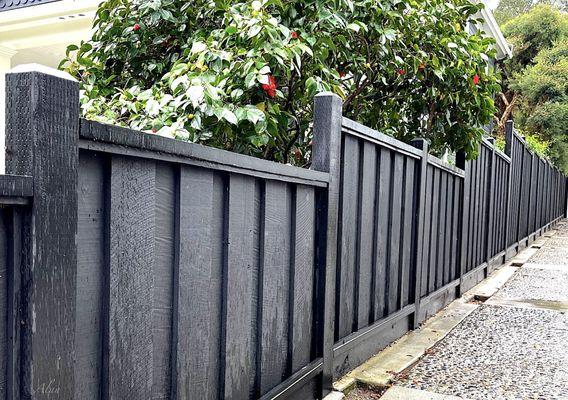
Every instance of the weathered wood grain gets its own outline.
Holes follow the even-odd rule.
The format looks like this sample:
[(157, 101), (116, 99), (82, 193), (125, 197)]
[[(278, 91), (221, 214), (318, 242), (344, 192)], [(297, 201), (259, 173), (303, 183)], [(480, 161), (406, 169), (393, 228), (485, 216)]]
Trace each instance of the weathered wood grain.
[(415, 228), (414, 221), (416, 207), (415, 200), (416, 195), (414, 191), (416, 186), (415, 183), (415, 165), (416, 161), (407, 157), (405, 160), (402, 202), (402, 215), (401, 220), (402, 228), (402, 233), (400, 247), (400, 257), (401, 271), (399, 283), (399, 310), (410, 303), (411, 284), (412, 282), (411, 267), (414, 243), (412, 241), (412, 235)]
[(26, 290), (22, 307), (24, 323), (22, 327), (23, 352), (22, 357), (22, 396), (43, 399), (52, 398), (55, 391), (62, 398), (74, 398), (74, 361), (77, 248), (75, 244), (77, 229), (77, 202), (79, 111), (79, 90), (77, 82), (27, 68), (20, 68), (20, 72), (13, 72), (6, 75), (6, 173), (33, 176), (34, 180), (32, 214), (34, 251), (23, 268)]
[(293, 275), (291, 291), (293, 297), (290, 303), (290, 308), (292, 315), (290, 319), (289, 333), (290, 361), (291, 368), (289, 372), (293, 374), (309, 364), (314, 354), (312, 347), (314, 328), (314, 283), (315, 276), (314, 263), (315, 241), (315, 196), (314, 189), (304, 186), (297, 186), (296, 191), (295, 214)]
[(224, 179), (210, 170), (182, 166), (180, 174), (180, 189), (179, 236), (180, 244), (177, 309), (177, 362), (176, 367), (177, 399), (219, 399), (219, 383), (221, 336), (221, 292), (223, 261), (223, 249), (226, 184)]
[(253, 178), (236, 175), (231, 175), (229, 192), (228, 255), (225, 283), (226, 287), (226, 329), (224, 383), (224, 399), (243, 399), (250, 398), (254, 393), (254, 387), (256, 368), (257, 330), (257, 310), (260, 305), (258, 300), (261, 202), (261, 194), (260, 183)]
[(255, 157), (249, 157), (238, 153), (169, 138), (163, 136), (136, 131), (127, 128), (81, 119), (80, 124), (80, 146), (84, 149), (120, 155), (132, 156), (206, 168), (214, 170), (230, 172), (287, 182), (293, 182), (322, 187), (326, 187), (329, 178), (328, 173), (272, 162)]
[(117, 156), (111, 159), (110, 199), (110, 222), (109, 233), (110, 255), (109, 288), (109, 364), (108, 381), (109, 399), (140, 400), (152, 398), (153, 367), (152, 297), (154, 286), (153, 272), (155, 252), (155, 199), (156, 170), (154, 162)]
[(378, 163), (378, 169), (377, 204), (378, 210), (375, 222), (377, 235), (375, 270), (374, 305), (374, 321), (377, 321), (386, 316), (386, 302), (385, 302), (387, 290), (386, 284), (388, 267), (389, 235), (389, 226), (388, 221), (391, 208), (390, 202), (391, 200), (390, 193), (392, 189), (392, 153), (387, 149), (381, 148)]
[(287, 333), (289, 313), (289, 287), (291, 232), (291, 195), (290, 188), (285, 184), (274, 181), (267, 181), (265, 192), (264, 231), (263, 241), (262, 272), (262, 292), (260, 328), (260, 371), (258, 371), (260, 380), (259, 388), (261, 396), (280, 383), (285, 376), (287, 367), (288, 345), (288, 337)]
[(109, 210), (106, 203), (107, 181), (109, 174), (107, 158), (102, 155), (83, 151), (80, 155), (78, 197), (78, 223), (77, 244), (78, 248), (77, 281), (76, 353), (75, 376), (75, 398), (88, 400), (99, 399), (101, 395), (103, 363), (103, 337), (105, 329), (105, 305), (108, 300), (109, 293), (106, 289), (106, 273), (108, 266), (108, 260), (106, 236)]
[(355, 301), (356, 297), (355, 288), (357, 254), (357, 223), (359, 180), (359, 159), (360, 153), (358, 139), (346, 135), (344, 142), (343, 156), (344, 160), (342, 173), (341, 194), (340, 246), (338, 255), (340, 262), (340, 271), (338, 285), (338, 297), (337, 302), (338, 312), (336, 323), (339, 337), (344, 337), (353, 332), (353, 328), (356, 309)]
[(422, 255), (422, 259), (420, 264), (422, 272), (421, 274), (420, 295), (421, 297), (425, 296), (429, 293), (428, 289), (429, 275), (429, 264), (431, 248), (432, 227), (433, 223), (432, 216), (432, 204), (433, 194), (435, 189), (434, 184), (434, 168), (428, 164), (426, 167), (426, 184), (425, 194), (426, 198), (424, 204), (424, 211), (423, 238), (422, 244), (423, 250)]
[(358, 303), (358, 312), (357, 329), (365, 328), (374, 317), (371, 313), (374, 300), (372, 297), (372, 289), (373, 281), (372, 277), (375, 264), (374, 256), (375, 232), (375, 228), (374, 223), (377, 210), (377, 205), (375, 200), (377, 179), (376, 177), (377, 147), (371, 143), (364, 143), (363, 150), (362, 164), (360, 170), (361, 177), (358, 222), (359, 220), (358, 255), (359, 272), (358, 283), (358, 291), (357, 295)]
[(390, 192), (391, 200), (390, 198), (389, 233), (388, 267), (386, 292), (387, 300), (387, 316), (398, 310), (399, 296), (399, 282), (401, 269), (400, 258), (400, 245), (402, 229), (402, 199), (404, 171), (403, 168), (404, 164), (404, 160), (403, 156), (395, 153), (392, 164), (392, 186)]
[(152, 308), (153, 376), (152, 391), (152, 399), (169, 399), (171, 394), (172, 372), (172, 339), (174, 279), (175, 262), (176, 218), (176, 198), (179, 178), (176, 167), (170, 164), (158, 163), (156, 167), (155, 200), (155, 234), (153, 275)]
[(318, 243), (318, 248), (316, 261), (318, 274), (317, 291), (318, 336), (322, 339), (317, 345), (323, 359), (320, 391), (319, 396), (323, 397), (331, 391), (334, 378), (333, 365), (333, 348), (336, 335), (335, 323), (336, 297), (337, 250), (338, 244), (338, 225), (340, 197), (340, 185), (342, 122), (342, 100), (338, 95), (331, 93), (319, 93), (314, 100), (313, 142), (312, 151), (312, 164), (311, 169), (328, 173), (328, 180), (329, 184), (326, 191), (318, 191), (317, 219)]

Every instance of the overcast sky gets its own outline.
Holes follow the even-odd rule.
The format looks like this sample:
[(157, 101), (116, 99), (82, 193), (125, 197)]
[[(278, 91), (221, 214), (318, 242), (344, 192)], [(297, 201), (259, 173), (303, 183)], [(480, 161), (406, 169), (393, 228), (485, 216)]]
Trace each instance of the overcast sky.
[(499, 3), (499, 0), (486, 0), (486, 3), (491, 10), (495, 9)]

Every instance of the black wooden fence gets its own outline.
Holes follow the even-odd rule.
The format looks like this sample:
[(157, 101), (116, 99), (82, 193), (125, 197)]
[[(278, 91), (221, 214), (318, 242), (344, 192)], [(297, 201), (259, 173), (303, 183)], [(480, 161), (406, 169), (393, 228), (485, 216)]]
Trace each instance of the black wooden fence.
[(427, 318), (552, 226), (566, 211), (566, 178), (546, 162), (531, 154), (509, 124), (507, 156), (485, 140), (477, 160), (454, 167), (428, 154), (427, 144), (419, 139), (409, 146), (343, 117), (339, 97), (324, 94), (316, 97), (312, 171), (79, 119), (77, 82), (41, 72), (22, 70), (7, 75), (7, 173), (0, 180), (0, 399), (185, 399), (320, 398), (330, 390), (332, 380), (351, 369)]

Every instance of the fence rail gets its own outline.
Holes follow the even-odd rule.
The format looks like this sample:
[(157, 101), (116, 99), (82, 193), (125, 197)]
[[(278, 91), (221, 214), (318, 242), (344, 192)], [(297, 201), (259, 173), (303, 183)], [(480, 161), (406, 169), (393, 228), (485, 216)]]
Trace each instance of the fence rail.
[(423, 321), (552, 226), (566, 212), (566, 177), (530, 152), (509, 124), (506, 155), (484, 140), (477, 160), (466, 162), (460, 155), (457, 168), (430, 155), (424, 139), (405, 144), (342, 116), (341, 99), (329, 94), (318, 95), (315, 102), (313, 164), (310, 171), (215, 149), (79, 119), (77, 82), (34, 70), (15, 72), (7, 75), (7, 173), (0, 177), (0, 318), (0, 398), (11, 399), (298, 399), (323, 398), (333, 381)]

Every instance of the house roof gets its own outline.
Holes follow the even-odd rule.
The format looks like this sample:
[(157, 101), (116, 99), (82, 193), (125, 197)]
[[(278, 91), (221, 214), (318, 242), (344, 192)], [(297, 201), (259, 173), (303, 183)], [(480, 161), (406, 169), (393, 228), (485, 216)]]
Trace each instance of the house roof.
[(0, 12), (24, 7), (35, 5), (52, 2), (60, 0), (0, 0)]
[[(493, 15), (492, 11), (486, 6), (485, 8), (481, 10), (480, 15), (484, 22), (483, 21), (482, 27), (483, 31), (496, 40), (497, 59), (511, 58), (513, 55), (512, 50), (512, 46), (507, 42), (500, 29), (498, 24)], [(487, 5), (487, 0), (483, 2)]]

